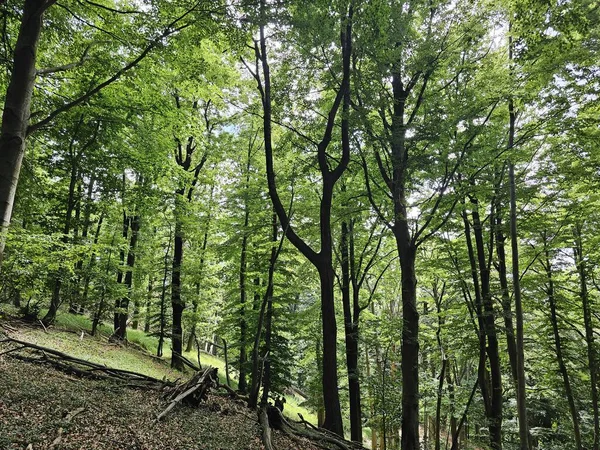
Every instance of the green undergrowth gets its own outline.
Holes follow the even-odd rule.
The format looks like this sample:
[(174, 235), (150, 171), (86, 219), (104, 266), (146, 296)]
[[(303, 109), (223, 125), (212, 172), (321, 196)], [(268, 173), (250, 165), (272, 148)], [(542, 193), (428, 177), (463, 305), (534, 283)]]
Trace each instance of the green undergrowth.
[[(19, 329), (17, 338), (58, 350), (78, 358), (120, 369), (129, 370), (145, 374), (156, 378), (173, 380), (188, 377), (190, 372), (183, 374), (170, 368), (170, 340), (165, 340), (162, 358), (155, 357), (159, 339), (140, 330), (128, 329), (127, 334), (128, 341), (136, 345), (125, 346), (107, 342), (112, 332), (112, 328), (104, 324), (99, 325), (96, 336), (91, 336), (91, 321), (87, 316), (60, 312), (53, 326), (46, 331), (39, 325)], [(299, 412), (308, 421), (316, 423), (316, 414), (300, 406), (302, 399), (291, 394), (286, 396), (285, 415), (297, 421)], [(200, 351), (200, 361), (203, 366), (217, 367), (221, 384), (226, 384), (224, 359)], [(195, 350), (183, 353), (185, 357), (194, 363), (198, 363), (198, 354)], [(231, 387), (237, 389), (235, 374), (230, 368)], [(0, 315), (13, 315), (13, 311), (2, 309)]]

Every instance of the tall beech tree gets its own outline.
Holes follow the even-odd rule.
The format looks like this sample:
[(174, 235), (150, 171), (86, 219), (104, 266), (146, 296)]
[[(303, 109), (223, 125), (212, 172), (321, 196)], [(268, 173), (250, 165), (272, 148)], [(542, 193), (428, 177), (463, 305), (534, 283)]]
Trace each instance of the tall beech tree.
[(342, 75), (340, 84), (336, 91), (334, 100), (326, 115), (326, 121), (322, 137), (316, 144), (318, 165), (321, 178), (321, 198), (319, 210), (320, 250), (316, 251), (296, 233), (295, 227), (291, 223), (291, 218), (284, 207), (277, 187), (274, 168), (273, 141), (272, 89), (270, 68), (267, 50), (267, 39), (265, 30), (267, 26), (267, 9), (266, 2), (262, 0), (260, 6), (259, 38), (255, 43), (256, 66), (253, 75), (257, 83), (263, 110), (263, 127), (269, 196), (288, 239), (315, 267), (319, 273), (320, 285), (323, 344), (322, 376), (323, 396), (325, 412), (323, 427), (339, 435), (343, 435), (342, 419), (338, 389), (337, 356), (336, 346), (337, 336), (334, 296), (333, 248), (331, 224), (331, 212), (334, 186), (345, 170), (350, 159), (349, 142), (343, 142), (341, 158), (331, 167), (331, 160), (327, 152), (332, 140), (336, 118), (341, 106), (343, 118), (342, 125), (342, 139), (348, 139), (348, 124), (347, 115), (350, 104), (350, 72), (352, 49), (352, 29), (353, 5), (344, 6), (340, 15), (340, 41), (342, 64)]
[[(428, 181), (418, 180), (418, 166), (428, 159), (439, 143), (427, 131), (434, 123), (434, 117), (454, 124), (463, 120), (474, 125), (473, 119), (468, 116), (458, 117), (438, 116), (432, 92), (470, 90), (468, 77), (456, 76), (452, 64), (464, 64), (466, 60), (474, 60), (483, 57), (477, 50), (468, 52), (464, 46), (470, 43), (464, 40), (465, 33), (478, 36), (481, 31), (470, 16), (458, 29), (452, 27), (452, 15), (459, 11), (468, 14), (463, 3), (452, 6), (444, 2), (428, 8), (416, 0), (403, 9), (397, 5), (378, 3), (371, 5), (371, 14), (381, 18), (381, 22), (366, 29), (363, 39), (372, 39), (376, 45), (385, 45), (394, 50), (380, 54), (375, 50), (365, 56), (365, 67), (358, 77), (356, 109), (362, 118), (364, 132), (375, 158), (368, 158), (363, 151), (363, 164), (366, 182), (372, 206), (394, 235), (399, 259), (402, 284), (402, 340), (401, 349), (402, 395), (402, 415), (401, 448), (405, 450), (419, 449), (419, 313), (417, 305), (417, 282), (415, 266), (418, 248), (436, 233), (450, 217), (459, 198), (455, 196), (448, 196), (462, 160), (489, 119), (495, 105), (493, 101), (485, 100), (474, 108), (472, 104), (460, 112), (479, 115), (479, 126), (472, 126), (460, 133), (451, 131), (450, 139), (440, 138), (446, 148), (438, 150), (447, 158), (440, 174), (433, 167)], [(387, 215), (387, 210), (378, 199), (381, 190), (390, 203), (392, 212)], [(374, 90), (372, 83), (362, 81), (371, 76), (381, 77)], [(412, 217), (411, 206), (419, 202), (418, 221)], [(431, 188), (419, 192), (417, 186), (419, 181), (430, 184)], [(412, 30), (417, 38), (412, 42), (408, 30)], [(373, 64), (373, 74), (369, 73), (367, 61)], [(385, 28), (386, 33), (379, 33), (377, 26)], [(425, 198), (411, 202), (411, 196)], [(455, 129), (455, 125), (449, 125), (449, 129)]]
[[(183, 258), (184, 239), (183, 220), (185, 212), (185, 202), (192, 203), (194, 189), (197, 183), (200, 172), (207, 161), (208, 155), (204, 149), (201, 157), (194, 162), (194, 155), (199, 144), (197, 139), (192, 135), (186, 138), (184, 143), (178, 136), (174, 137), (176, 142), (175, 159), (178, 166), (183, 170), (184, 176), (175, 192), (175, 208), (174, 215), (175, 219), (174, 246), (171, 278), (171, 301), (173, 313), (171, 338), (172, 342), (172, 355), (171, 366), (180, 370), (185, 366), (181, 358), (183, 349), (183, 335), (182, 318), (185, 305), (181, 295), (181, 270)], [(210, 99), (205, 104), (201, 106), (206, 127), (206, 134), (211, 135), (214, 125), (209, 119)], [(174, 96), (178, 110), (182, 108), (182, 100), (177, 92)], [(199, 109), (199, 101), (194, 100), (191, 107), (194, 112)], [(191, 182), (187, 180), (188, 172), (192, 174)]]

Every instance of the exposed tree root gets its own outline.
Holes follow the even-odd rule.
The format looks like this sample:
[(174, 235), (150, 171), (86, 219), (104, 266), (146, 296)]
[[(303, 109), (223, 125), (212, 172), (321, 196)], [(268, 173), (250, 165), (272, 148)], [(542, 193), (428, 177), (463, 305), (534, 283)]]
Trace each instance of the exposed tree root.
[(269, 424), (269, 421), (267, 413), (267, 406), (260, 407), (258, 412), (259, 422), (262, 428), (262, 440), (266, 450), (275, 450), (272, 441), (272, 437), (271, 428)]

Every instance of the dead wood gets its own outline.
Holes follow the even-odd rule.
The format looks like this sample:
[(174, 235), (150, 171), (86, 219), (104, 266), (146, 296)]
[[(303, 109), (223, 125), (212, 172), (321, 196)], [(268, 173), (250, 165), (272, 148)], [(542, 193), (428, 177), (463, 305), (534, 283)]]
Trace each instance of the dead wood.
[(327, 430), (319, 429), (300, 428), (291, 423), (286, 419), (278, 408), (269, 406), (268, 413), (271, 426), (282, 431), (286, 434), (293, 434), (302, 437), (307, 438), (321, 447), (326, 448), (323, 444), (332, 444), (343, 450), (364, 450), (363, 446), (356, 442), (347, 441), (343, 438)]
[(262, 440), (266, 450), (275, 450), (272, 441), (271, 430), (267, 413), (267, 406), (262, 406), (259, 410), (258, 415), (260, 424), (262, 428)]
[(162, 388), (166, 386), (172, 386), (175, 384), (166, 380), (161, 380), (139, 373), (122, 369), (113, 368), (77, 358), (59, 351), (27, 342), (11, 338), (0, 339), (0, 343), (15, 344), (21, 346), (15, 349), (5, 351), (4, 353), (13, 353), (24, 350), (29, 350), (41, 354), (41, 358), (36, 358), (13, 354), (11, 357), (30, 362), (47, 363), (62, 371), (82, 377), (97, 379), (114, 379), (126, 382), (130, 385), (134, 385), (142, 387), (149, 387)]
[(198, 406), (201, 401), (205, 400), (209, 389), (218, 386), (217, 368), (209, 367), (203, 371), (196, 373), (189, 381), (166, 391), (164, 397), (170, 401), (167, 407), (157, 416), (156, 421), (160, 420), (170, 411), (175, 407), (177, 403), (183, 402), (194, 407)]
[(202, 369), (195, 365), (188, 359), (182, 355), (176, 355), (177, 358), (181, 360), (183, 364), (187, 366), (193, 370), (197, 372), (200, 372)]
[(0, 322), (0, 327), (7, 331), (15, 332), (18, 331), (17, 329), (13, 327), (6, 323)]
[[(58, 430), (58, 434), (57, 436), (50, 446), (49, 449), (53, 449), (58, 447), (62, 439), (63, 434), (65, 429), (61, 426)], [(79, 414), (85, 410), (85, 408), (84, 407), (80, 407), (70, 412), (66, 415), (64, 419), (66, 423), (70, 423), (74, 416), (78, 415)]]

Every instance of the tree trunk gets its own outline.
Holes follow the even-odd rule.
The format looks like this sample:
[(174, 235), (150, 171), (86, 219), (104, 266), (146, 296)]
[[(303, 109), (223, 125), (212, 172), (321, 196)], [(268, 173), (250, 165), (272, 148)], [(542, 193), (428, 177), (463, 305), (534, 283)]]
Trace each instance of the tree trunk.
[(245, 393), (247, 389), (246, 371), (247, 357), (246, 349), (247, 341), (246, 302), (247, 302), (246, 280), (247, 264), (248, 229), (249, 219), (249, 208), (246, 195), (245, 204), (244, 221), (242, 233), (243, 233), (241, 249), (239, 281), (240, 298), (239, 321), (240, 332), (239, 349), (239, 375), (238, 388), (241, 393)]
[(42, 25), (42, 17), (44, 12), (54, 2), (47, 0), (24, 0), (22, 17), (13, 57), (13, 64), (8, 87), (6, 91), (2, 119), (0, 140), (0, 262), (2, 261), (8, 228), (10, 224), (16, 190), (25, 149), (26, 138), (30, 115), (30, 107), (36, 74), (36, 65), (37, 51)]
[(415, 268), (416, 248), (411, 242), (409, 229), (407, 221), (397, 221), (394, 229), (400, 262), (401, 272), (402, 298), (402, 309), (403, 319), (401, 353), (401, 368), (403, 384), (402, 395), (402, 429), (401, 446), (402, 450), (419, 450), (419, 339), (418, 335), (419, 327), (419, 314), (417, 309), (416, 276)]
[[(97, 328), (102, 317), (104, 311), (106, 291), (106, 281), (102, 285), (101, 298), (94, 312), (92, 323), (91, 335), (95, 336)], [(115, 237), (114, 233), (109, 250), (106, 267), (105, 274), (106, 278), (108, 279), (113, 248)], [(99, 221), (95, 238), (96, 243), (98, 238), (101, 222), (102, 224), (103, 215), (101, 215)], [(87, 285), (85, 290), (83, 295), (87, 295)], [(89, 286), (89, 280), (88, 283)]]
[[(201, 255), (198, 274), (198, 279), (202, 279), (204, 272), (206, 253), (212, 216), (212, 206), (215, 186), (212, 183), (211, 187), (208, 205), (209, 211), (203, 236), (201, 251)], [(198, 306), (200, 299), (200, 284), (199, 280), (196, 284), (196, 295), (193, 301), (193, 319), (191, 327), (190, 338), (189, 338), (186, 350), (187, 352), (191, 351), (194, 339), (196, 335), (197, 320), (196, 317)], [(187, 199), (191, 199), (190, 195)], [(188, 194), (192, 191), (190, 190)]]
[(172, 264), (171, 283), (172, 324), (172, 332), (171, 336), (172, 344), (172, 348), (171, 367), (177, 370), (183, 370), (184, 366), (183, 362), (181, 358), (183, 343), (183, 337), (182, 318), (185, 305), (181, 297), (181, 265), (183, 257), (183, 246), (184, 242), (181, 218), (178, 209), (177, 203), (181, 202), (180, 196), (183, 196), (183, 190), (177, 190), (176, 199), (174, 249)]
[(166, 296), (168, 273), (168, 261), (172, 240), (172, 231), (169, 236), (168, 245), (165, 253), (163, 269), (163, 278), (162, 282), (159, 315), (159, 337), (157, 349), (157, 356), (162, 358), (166, 327)]
[(127, 291), (125, 295), (120, 302), (118, 314), (118, 328), (114, 331), (114, 336), (124, 342), (127, 338), (127, 327), (129, 303), (131, 296), (133, 280), (133, 272), (135, 261), (135, 255), (139, 229), (140, 225), (140, 219), (137, 215), (132, 217), (131, 222), (131, 235), (127, 259), (127, 271), (125, 275), (124, 281)]
[[(272, 122), (271, 83), (267, 52), (265, 32), (266, 20), (266, 1), (261, 0), (260, 5), (261, 18), (260, 37), (256, 44), (257, 63), (261, 64), (263, 77), (258, 77), (258, 66), (256, 75), (263, 107), (263, 127), (266, 167), (269, 195), (288, 239), (318, 270), (320, 279), (323, 344), (323, 366), (322, 383), (325, 412), (324, 427), (343, 437), (343, 428), (338, 388), (336, 330), (336, 323), (334, 297), (334, 273), (332, 264), (331, 213), (332, 198), (334, 185), (346, 169), (350, 158), (348, 119), (348, 113), (350, 105), (350, 67), (352, 51), (352, 22), (353, 10), (351, 5), (343, 14), (340, 21), (340, 37), (342, 52), (342, 67), (343, 75), (339, 89), (328, 114), (322, 140), (317, 144), (317, 159), (322, 178), (322, 194), (320, 206), (320, 252), (316, 252), (302, 239), (297, 235), (290, 223), (290, 218), (282, 203), (277, 190), (273, 160), (273, 151), (271, 130)], [(342, 135), (342, 156), (336, 166), (331, 170), (327, 150), (331, 142), (336, 116), (342, 103), (343, 114), (341, 123)]]
[[(477, 331), (479, 343), (478, 383), (482, 394), (483, 399), (484, 413), (487, 419), (491, 413), (491, 399), (488, 382), (489, 377), (487, 372), (486, 361), (486, 336), (483, 315), (483, 309), (481, 295), (481, 291), (477, 269), (477, 264), (472, 241), (471, 230), (470, 224), (468, 220), (466, 209), (464, 209), (462, 214), (465, 231), (466, 242), (470, 265), (472, 279), (474, 287), (475, 301), (475, 309), (477, 320)], [(467, 295), (465, 291), (464, 295)]]
[[(77, 159), (73, 156), (73, 145), (81, 120), (76, 128), (70, 144), (71, 158), (71, 162), (70, 179), (68, 192), (67, 203), (63, 233), (61, 240), (63, 244), (67, 244), (69, 239), (68, 236), (71, 229), (72, 216), (75, 205), (75, 191), (77, 183), (78, 169)], [(42, 321), (46, 326), (53, 323), (61, 303), (60, 296), (62, 281), (60, 274), (57, 274), (54, 280), (52, 297), (49, 309)]]
[(491, 400), (488, 421), (490, 436), (490, 442), (492, 450), (501, 450), (502, 446), (502, 392), (501, 371), (499, 349), (495, 323), (495, 316), (492, 296), (490, 288), (490, 272), (485, 252), (485, 246), (483, 238), (483, 230), (479, 215), (477, 198), (471, 197), (472, 208), (473, 228), (475, 237), (478, 263), (481, 283), (481, 297), (483, 304), (483, 320), (484, 328), (487, 340), (487, 353), (490, 366), (491, 384)]
[(494, 225), (497, 256), (497, 267), (501, 289), (503, 314), (504, 323), (506, 331), (507, 349), (514, 385), (517, 386), (517, 354), (510, 294), (508, 284), (506, 260), (506, 256), (504, 244), (506, 238), (503, 231), (500, 202), (499, 197), (497, 192), (494, 206), (494, 217), (495, 221)]
[(146, 304), (144, 330), (145, 333), (150, 333), (151, 314), (150, 315), (153, 293), (153, 283), (154, 279), (152, 274), (150, 274), (148, 284), (148, 288), (146, 302)]
[(450, 407), (450, 432), (449, 436), (453, 438), (452, 446), (459, 450), (459, 442), (454, 443), (454, 438), (458, 439), (458, 435), (457, 431), (458, 427), (456, 415), (454, 384), (452, 378), (451, 370), (446, 370), (446, 381), (448, 388), (448, 392)]
[[(124, 247), (127, 242), (128, 235), (131, 219), (127, 215), (124, 208), (123, 212), (122, 229), (123, 244), (120, 248), (120, 261), (122, 266), (118, 268), (117, 277), (117, 284), (122, 284), (123, 280), (123, 272), (122, 267), (125, 263), (125, 251)], [(113, 319), (113, 325), (115, 334), (119, 327), (119, 311), (121, 303), (121, 299), (115, 299), (115, 309)], [(123, 197), (125, 192), (125, 174), (123, 174)]]
[(596, 362), (596, 351), (595, 346), (594, 331), (592, 323), (592, 314), (591, 301), (588, 294), (587, 283), (587, 270), (586, 263), (583, 252), (582, 231), (582, 224), (577, 224), (574, 229), (575, 241), (574, 253), (580, 284), (580, 297), (582, 304), (585, 333), (585, 338), (587, 346), (588, 363), (591, 387), (594, 428), (594, 433), (593, 450), (600, 450), (600, 424), (599, 403), (598, 380), (598, 370)]
[(278, 240), (278, 219), (276, 213), (273, 211), (272, 220), (272, 229), (271, 240), (272, 244), (267, 279), (267, 289), (260, 307), (259, 315), (252, 356), (252, 384), (248, 404), (252, 408), (257, 406), (260, 385), (261, 375), (259, 367), (260, 363), (259, 347), (266, 310), (266, 331), (264, 351), (265, 358), (262, 372), (263, 382), (263, 392), (261, 403), (266, 406), (271, 382), (270, 363), (272, 320), (272, 299), (274, 287), (274, 275), (277, 258), (283, 242), (282, 240), (278, 248), (274, 247)]
[(445, 380), (445, 376), (448, 362), (448, 360), (444, 357), (442, 361), (442, 366), (441, 371), (439, 377), (439, 382), (438, 386), (436, 406), (435, 427), (435, 450), (441, 450), (441, 410), (443, 391), (443, 385)]
[(342, 287), (341, 285), (344, 320), (347, 371), (349, 391), (350, 420), (351, 434), (351, 440), (362, 443), (362, 428), (359, 375), (358, 370), (358, 317), (352, 317), (357, 313), (356, 309), (352, 311), (350, 289), (351, 285), (350, 280), (350, 268), (349, 229), (348, 224), (344, 221), (341, 225), (341, 253)]
[[(517, 387), (517, 402), (519, 429), (520, 445), (521, 450), (529, 450), (531, 447), (529, 440), (529, 430), (527, 417), (526, 400), (526, 386), (524, 362), (524, 343), (523, 314), (520, 283), (519, 254), (517, 228), (516, 205), (516, 188), (514, 168), (514, 164), (509, 161), (510, 203), (510, 226), (512, 261), (512, 272), (516, 322)], [(511, 142), (514, 138), (514, 127), (515, 115), (511, 99), (509, 102), (509, 109), (511, 117)], [(512, 147), (512, 141), (509, 145)]]
[(546, 233), (544, 232), (542, 236), (544, 247), (544, 252), (545, 260), (542, 264), (545, 270), (547, 279), (546, 291), (550, 307), (551, 319), (556, 354), (560, 372), (562, 376), (566, 395), (573, 424), (575, 444), (577, 450), (582, 450), (582, 444), (580, 428), (579, 424), (580, 420), (575, 402), (573, 393), (566, 365), (564, 361), (562, 347), (561, 339), (558, 326), (556, 300), (554, 290), (554, 284), (552, 266)]

